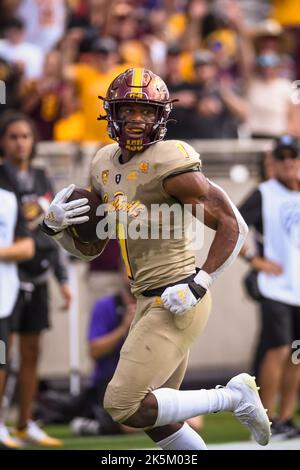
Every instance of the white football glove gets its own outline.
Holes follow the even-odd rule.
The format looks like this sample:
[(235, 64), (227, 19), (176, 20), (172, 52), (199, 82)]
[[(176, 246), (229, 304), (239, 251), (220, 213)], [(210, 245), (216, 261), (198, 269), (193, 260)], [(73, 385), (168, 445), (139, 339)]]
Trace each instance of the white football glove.
[(188, 310), (192, 308), (198, 301), (189, 288), (188, 284), (178, 284), (171, 287), (166, 288), (161, 296), (164, 306), (168, 308), (170, 311), (176, 315), (182, 315)]
[(201, 269), (195, 276), (193, 280), (189, 283), (178, 284), (174, 286), (169, 287), (165, 289), (161, 296), (162, 301), (165, 307), (169, 309), (173, 313), (176, 315), (182, 315), (189, 310), (199, 302), (204, 296), (211, 285), (212, 279), (210, 275)]
[(85, 198), (78, 199), (68, 202), (66, 202), (74, 190), (76, 184), (72, 184), (58, 192), (49, 207), (45, 215), (44, 222), (49, 228), (56, 232), (59, 232), (74, 224), (79, 224), (87, 222), (89, 220), (89, 216), (85, 215), (85, 216), (82, 215), (90, 210), (90, 206), (87, 204), (89, 199)]

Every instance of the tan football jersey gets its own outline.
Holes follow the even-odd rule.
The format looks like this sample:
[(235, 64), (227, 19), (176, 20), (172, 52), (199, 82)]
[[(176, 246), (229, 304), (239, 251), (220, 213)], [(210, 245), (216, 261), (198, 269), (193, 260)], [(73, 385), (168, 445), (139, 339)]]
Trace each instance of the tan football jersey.
[(108, 204), (110, 218), (118, 217), (117, 234), (128, 275), (132, 283), (132, 292), (136, 294), (175, 282), (188, 276), (195, 271), (195, 259), (187, 229), (189, 225), (181, 226), (181, 219), (176, 216), (169, 217), (169, 207), (177, 203), (176, 211), (181, 204), (166, 193), (163, 187), (163, 181), (167, 176), (174, 175), (191, 170), (201, 170), (201, 163), (199, 155), (191, 146), (184, 142), (172, 140), (166, 140), (152, 145), (145, 151), (137, 154), (127, 163), (120, 163), (119, 158), (122, 152), (117, 144), (107, 145), (98, 151), (92, 162), (92, 184), (96, 190)]

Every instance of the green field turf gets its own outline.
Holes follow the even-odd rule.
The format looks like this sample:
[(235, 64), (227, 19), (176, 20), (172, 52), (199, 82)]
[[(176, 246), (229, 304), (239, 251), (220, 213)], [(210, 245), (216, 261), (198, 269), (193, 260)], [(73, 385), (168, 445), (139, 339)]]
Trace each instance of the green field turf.
[[(67, 425), (53, 425), (44, 428), (52, 436), (62, 439), (65, 444), (59, 449), (72, 450), (115, 450), (151, 448), (155, 447), (152, 441), (143, 433), (136, 433), (129, 435), (107, 436), (79, 437), (73, 437)], [(212, 414), (206, 417), (201, 435), (206, 443), (221, 443), (226, 442), (248, 440), (249, 434), (246, 429), (229, 413)], [(28, 447), (28, 449), (35, 449), (38, 447)]]
[[(64, 441), (64, 446), (58, 449), (71, 450), (115, 450), (155, 448), (153, 442), (143, 433), (135, 433), (127, 435), (109, 436), (74, 437), (71, 433), (68, 425), (51, 425), (44, 428), (51, 436), (59, 438)], [(230, 442), (245, 441), (249, 439), (249, 434), (246, 428), (236, 420), (231, 413), (224, 412), (209, 415), (205, 417), (204, 426), (200, 433), (202, 437), (207, 444), (224, 443)], [(295, 422), (300, 426), (300, 414), (295, 417)], [(31, 447), (26, 449), (41, 449), (41, 447)]]

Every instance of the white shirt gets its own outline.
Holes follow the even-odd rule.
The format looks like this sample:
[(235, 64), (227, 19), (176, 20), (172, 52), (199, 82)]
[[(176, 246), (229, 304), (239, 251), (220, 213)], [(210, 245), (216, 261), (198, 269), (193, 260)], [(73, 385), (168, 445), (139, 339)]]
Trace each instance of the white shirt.
[(24, 65), (24, 74), (27, 79), (35, 79), (41, 77), (43, 70), (43, 64), (44, 60), (42, 51), (39, 47), (29, 43), (25, 42), (15, 45), (4, 39), (0, 40), (0, 56), (4, 58), (8, 63), (22, 62)]
[(261, 271), (258, 276), (258, 283), (260, 291), (265, 297), (291, 305), (300, 306), (300, 191), (292, 191), (287, 188), (276, 180), (272, 179), (259, 185), (259, 189), (262, 195), (262, 207), (264, 246), (264, 256), (268, 259), (280, 265), (284, 271), (279, 275), (270, 275)]
[(17, 11), (17, 15), (22, 18), (26, 26), (26, 40), (40, 47), (45, 52), (51, 50), (62, 37), (64, 33), (65, 26), (66, 12), (65, 0), (22, 0), (21, 4)]
[[(17, 264), (14, 262), (6, 262), (0, 260), (0, 318), (4, 318), (10, 315), (15, 304), (19, 288), (19, 281), (17, 268)], [(0, 188), (0, 246), (7, 247), (13, 243), (15, 234), (15, 228), (17, 220), (17, 216), (18, 210), (16, 197), (14, 193)]]
[(259, 78), (255, 78), (250, 82), (246, 97), (249, 107), (249, 112), (248, 125), (252, 134), (276, 136), (280, 136), (287, 131), (288, 115), (288, 109), (291, 102), (291, 96), (292, 90), (290, 81), (284, 78), (277, 78), (271, 81), (266, 82)]

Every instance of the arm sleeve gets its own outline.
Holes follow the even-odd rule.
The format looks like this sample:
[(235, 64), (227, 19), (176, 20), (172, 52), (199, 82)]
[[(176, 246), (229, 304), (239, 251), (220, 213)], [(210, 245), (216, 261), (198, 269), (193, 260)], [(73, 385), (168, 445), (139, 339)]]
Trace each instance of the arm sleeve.
[(228, 269), (236, 259), (241, 249), (245, 242), (248, 232), (248, 227), (245, 221), (237, 208), (230, 199), (229, 197), (221, 187), (214, 183), (210, 181), (210, 184), (220, 189), (226, 197), (231, 206), (232, 209), (235, 216), (238, 227), (238, 237), (234, 249), (230, 255), (222, 265), (214, 272), (210, 274), (210, 275), (214, 281), (224, 271)]
[(239, 210), (246, 222), (249, 226), (253, 226), (261, 235), (263, 233), (262, 212), (262, 199), (261, 192), (257, 189), (240, 205)]

